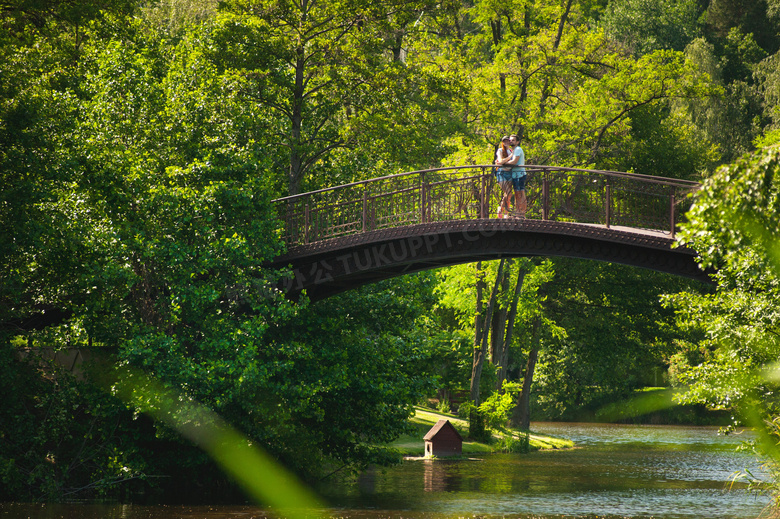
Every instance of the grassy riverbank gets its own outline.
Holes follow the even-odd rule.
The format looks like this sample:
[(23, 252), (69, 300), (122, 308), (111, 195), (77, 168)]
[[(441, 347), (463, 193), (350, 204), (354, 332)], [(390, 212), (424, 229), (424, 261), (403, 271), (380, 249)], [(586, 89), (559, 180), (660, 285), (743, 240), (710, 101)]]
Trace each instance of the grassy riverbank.
[[(509, 435), (519, 438), (522, 432), (516, 430), (508, 429), (504, 432), (494, 432), (492, 436), (494, 441), (490, 444), (468, 441), (468, 432), (469, 426), (468, 421), (461, 418), (456, 415), (438, 412), (433, 410), (416, 407), (415, 414), (410, 421), (415, 430), (414, 434), (402, 436), (391, 445), (407, 456), (422, 456), (424, 452), (424, 444), (423, 437), (438, 420), (447, 418), (458, 431), (464, 439), (463, 446), (463, 454), (471, 454), (495, 452), (496, 446), (504, 436)], [(529, 438), (529, 450), (573, 448), (574, 443), (569, 440), (530, 433)]]

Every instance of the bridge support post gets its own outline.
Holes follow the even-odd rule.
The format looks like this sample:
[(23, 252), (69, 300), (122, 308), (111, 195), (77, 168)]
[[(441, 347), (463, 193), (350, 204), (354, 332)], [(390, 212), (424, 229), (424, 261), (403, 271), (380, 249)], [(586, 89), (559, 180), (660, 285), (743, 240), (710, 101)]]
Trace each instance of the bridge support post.
[(670, 204), (670, 233), (672, 238), (675, 238), (675, 232), (676, 212), (675, 193), (673, 187), (671, 187)]
[(304, 243), (307, 244), (310, 242), (309, 227), (310, 229), (310, 213), (309, 204), (305, 204), (304, 219)]
[(427, 223), (428, 220), (427, 215), (427, 185), (426, 181), (425, 172), (420, 173), (420, 204), (421, 212), (420, 216), (421, 220), (421, 223)]
[(364, 234), (367, 230), (368, 210), (368, 204), (367, 195), (368, 189), (364, 186), (362, 198), (362, 231)]
[(542, 200), (542, 220), (549, 220), (549, 180), (547, 171), (545, 170), (543, 173)]
[(486, 218), (486, 209), (487, 205), (486, 194), (486, 177), (484, 174), (480, 176), (480, 193), (479, 214), (479, 218), (482, 219)]
[(605, 192), (605, 223), (607, 228), (610, 228), (611, 220), (611, 186), (608, 177), (606, 181)]

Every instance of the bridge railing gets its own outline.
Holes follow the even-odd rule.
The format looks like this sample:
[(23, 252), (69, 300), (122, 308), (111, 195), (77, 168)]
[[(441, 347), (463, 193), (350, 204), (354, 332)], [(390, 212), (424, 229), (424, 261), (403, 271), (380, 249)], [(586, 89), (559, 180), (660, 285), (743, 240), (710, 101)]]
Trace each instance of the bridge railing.
[[(284, 223), (283, 239), (290, 246), (301, 245), (343, 236), (402, 226), (445, 221), (495, 218), (501, 195), (491, 164), (430, 169), (372, 179), (274, 200), (280, 218)], [(642, 228), (665, 232), (672, 236), (689, 204), (687, 195), (699, 186), (695, 182), (627, 173), (547, 166), (527, 165), (526, 189), (528, 201), (526, 218)]]

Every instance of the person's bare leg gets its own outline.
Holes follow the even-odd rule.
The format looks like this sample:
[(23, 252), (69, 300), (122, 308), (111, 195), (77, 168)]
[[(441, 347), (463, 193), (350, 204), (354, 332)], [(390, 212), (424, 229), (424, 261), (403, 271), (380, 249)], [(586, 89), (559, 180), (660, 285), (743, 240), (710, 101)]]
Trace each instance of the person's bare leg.
[(501, 219), (503, 216), (505, 193), (503, 187), (503, 186), (499, 180), (498, 186), (501, 191), (501, 197), (499, 201), (499, 204), (496, 210), (497, 212), (497, 218)]
[(515, 192), (515, 199), (516, 215), (524, 219), (527, 208), (527, 204), (526, 191), (523, 190)]
[(505, 207), (504, 218), (508, 218), (511, 217), (512, 211), (512, 207), (513, 191), (511, 183), (507, 182), (505, 186), (504, 194), (504, 198), (503, 202)]
[(502, 196), (499, 205), (497, 209), (497, 218), (507, 218), (510, 213), (511, 215), (511, 205), (510, 200), (512, 192), (511, 186), (507, 189), (507, 182), (501, 182), (500, 187), (502, 192)]

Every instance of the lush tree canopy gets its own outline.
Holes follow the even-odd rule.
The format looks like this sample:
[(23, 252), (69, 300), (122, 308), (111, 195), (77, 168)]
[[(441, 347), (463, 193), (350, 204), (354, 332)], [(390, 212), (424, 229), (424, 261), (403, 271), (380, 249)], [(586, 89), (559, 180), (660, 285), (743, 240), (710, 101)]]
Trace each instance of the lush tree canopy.
[(697, 197), (682, 235), (699, 251), (702, 264), (717, 268), (718, 291), (709, 295), (682, 293), (670, 297), (669, 302), (676, 309), (682, 327), (693, 330), (700, 338), (687, 343), (676, 356), (673, 365), (677, 382), (688, 389), (681, 397), (682, 402), (695, 402), (732, 412), (736, 423), (756, 427), (762, 440), (757, 446), (768, 461), (772, 480), (760, 486), (770, 485), (777, 499), (777, 482), (780, 477), (780, 453), (776, 448), (780, 430), (780, 401), (778, 394), (777, 360), (779, 355), (780, 305), (780, 243), (778, 213), (780, 166), (780, 148), (776, 145), (742, 158), (733, 165), (722, 168), (706, 182)]
[[(343, 467), (349, 469), (394, 458), (381, 444), (402, 433), (412, 405), (428, 390), (428, 372), (410, 367), (426, 358), (419, 338), (409, 335), (421, 308), (406, 302), (426, 297), (423, 281), (365, 295), (314, 307), (288, 302), (275, 286), (281, 273), (268, 271), (263, 265), (282, 250), (271, 198), (280, 193), (273, 146), (265, 144), (280, 122), (242, 95), (252, 78), (218, 66), (215, 51), (191, 35), (170, 44), (135, 21), (131, 39), (91, 39), (81, 50), (79, 75), (61, 71), (74, 83), (52, 83), (58, 71), (27, 70), (32, 63), (17, 52), (3, 67), (23, 71), (31, 81), (7, 82), (3, 116), (4, 219), (2, 317), (4, 386), (22, 407), (8, 406), (2, 413), (2, 485), (5, 498), (56, 498), (76, 492), (106, 491), (119, 481), (133, 482), (124, 488), (167, 487), (154, 476), (188, 474), (169, 481), (225, 482), (207, 458), (178, 437), (171, 424), (138, 419), (106, 391), (127, 384), (110, 370), (97, 376), (98, 387), (78, 383), (60, 386), (46, 378), (29, 387), (32, 367), (13, 360), (17, 346), (64, 348), (90, 346), (103, 352), (108, 365), (141, 369), (165, 386), (207, 406), (297, 472), (310, 476)], [(100, 429), (91, 435), (69, 422)], [(193, 418), (183, 411), (176, 419), (184, 423)], [(383, 317), (360, 311), (371, 306)], [(156, 444), (164, 455), (149, 457)], [(86, 435), (85, 450), (76, 445)], [(364, 423), (373, 423), (368, 438)]]
[[(723, 168), (706, 182), (695, 203), (683, 234), (700, 253), (702, 264), (717, 268), (718, 291), (708, 296), (681, 294), (673, 299), (685, 325), (702, 328), (707, 338), (694, 346), (701, 352), (697, 359), (704, 362), (683, 364), (682, 380), (694, 384), (688, 398), (704, 401), (712, 405), (744, 412), (745, 398), (750, 404), (754, 386), (763, 384), (761, 369), (776, 362), (778, 350), (778, 264), (778, 194), (777, 177), (780, 170), (780, 154), (775, 146), (753, 156), (745, 157), (733, 166)], [(770, 415), (777, 412), (774, 391), (767, 390), (762, 397)]]

